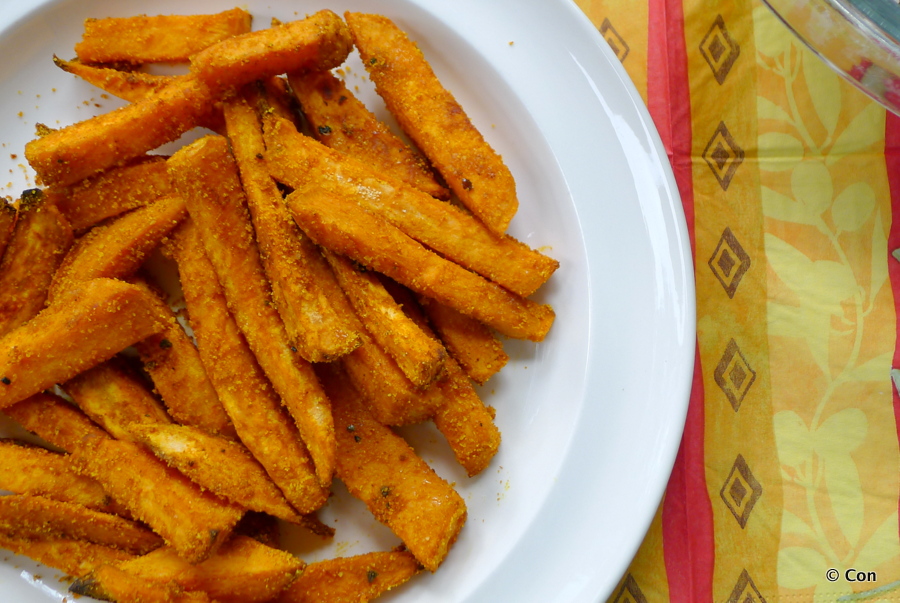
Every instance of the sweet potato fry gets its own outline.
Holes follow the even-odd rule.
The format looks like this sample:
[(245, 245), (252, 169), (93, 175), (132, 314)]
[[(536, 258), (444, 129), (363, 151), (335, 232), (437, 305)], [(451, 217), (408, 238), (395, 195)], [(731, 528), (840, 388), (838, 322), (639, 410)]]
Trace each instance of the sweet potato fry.
[(428, 318), (431, 325), (449, 352), (473, 381), (483, 384), (506, 365), (509, 359), (502, 344), (492, 331), (480, 322), (449, 307), (424, 297), (420, 297), (419, 301)]
[(0, 203), (0, 259), (1, 261), (12, 233), (17, 217), (17, 211), (14, 205), (8, 202)]
[(183, 133), (199, 124), (213, 107), (213, 92), (193, 75), (174, 79), (157, 93), (144, 99), (46, 134), (25, 144), (25, 156), (43, 184), (55, 186), (67, 186), (96, 175), (106, 169), (121, 165), (179, 137)]
[(0, 533), (0, 548), (6, 549), (20, 555), (24, 555), (38, 562), (61, 571), (67, 575), (78, 578), (88, 574), (101, 566), (121, 563), (131, 559), (133, 555), (125, 551), (112, 547), (92, 543), (82, 540), (63, 538), (42, 539), (16, 538)]
[(270, 291), (253, 234), (253, 229), (236, 165), (223, 137), (210, 135), (196, 141), (176, 152), (169, 161), (175, 186), (186, 202), (191, 218), (196, 224), (209, 259), (224, 289), (229, 308), (265, 373), (297, 424), (302, 438), (314, 461), (317, 477), (324, 487), (328, 487), (334, 468), (334, 431), (329, 402), (317, 381), (311, 365), (297, 354), (295, 345), (289, 338), (276, 308), (272, 305)]
[(5, 409), (5, 413), (27, 430), (60, 449), (69, 452), (77, 450), (88, 442), (111, 437), (108, 433), (87, 417), (81, 410), (55, 394), (47, 393), (38, 393)]
[(276, 596), (303, 571), (305, 563), (290, 553), (266, 546), (250, 538), (235, 535), (218, 550), (216, 554), (199, 564), (191, 565), (169, 548), (161, 548), (147, 555), (127, 561), (118, 565), (121, 570), (133, 576), (158, 584), (173, 583), (186, 591), (203, 591), (218, 603), (261, 603), (270, 601)]
[(165, 321), (161, 319), (145, 293), (133, 285), (111, 279), (94, 279), (84, 283), (68, 294), (59, 298), (54, 306), (44, 310), (29, 322), (0, 339), (0, 408), (4, 408), (62, 382), (110, 358), (128, 346), (164, 329)]
[(69, 587), (69, 591), (77, 596), (81, 595), (109, 601), (122, 602), (157, 603), (214, 603), (205, 592), (199, 591), (187, 592), (175, 584), (161, 584), (148, 580), (135, 577), (113, 565), (104, 565), (94, 569), (91, 573), (76, 581)]
[(58, 501), (78, 504), (87, 508), (108, 513), (115, 512), (115, 506), (111, 498), (95, 480), (78, 474), (73, 468), (67, 455), (51, 451), (41, 447), (11, 440), (0, 440), (0, 489), (15, 493), (39, 496)]
[(434, 572), (442, 562), (464, 523), (467, 515), (465, 502), (453, 488), (427, 465), (404, 440), (389, 428), (377, 422), (362, 404), (359, 395), (340, 372), (333, 365), (316, 365), (329, 394), (332, 398), (338, 442), (337, 477), (343, 481), (352, 495), (362, 500), (376, 519), (390, 528), (403, 542), (420, 564)]
[(157, 92), (171, 82), (173, 76), (152, 74), (139, 71), (129, 71), (92, 65), (76, 60), (64, 60), (54, 55), (53, 60), (55, 65), (61, 69), (121, 99), (133, 102), (143, 99)]
[(83, 37), (75, 46), (76, 55), (83, 63), (131, 63), (138, 64), (164, 62), (186, 62), (199, 51), (228, 38), (249, 32), (251, 25), (251, 16), (245, 9), (236, 8), (219, 13), (206, 15), (142, 15), (130, 17), (89, 19), (85, 20)]
[(277, 603), (316, 603), (322, 601), (333, 603), (364, 603), (372, 600), (394, 588), (404, 584), (421, 571), (422, 567), (411, 553), (400, 550), (396, 551), (378, 551), (350, 557), (339, 557), (309, 564), (303, 572), (277, 599)]
[(198, 429), (174, 424), (145, 424), (138, 425), (132, 424), (131, 431), (136, 440), (149, 448), (158, 457), (187, 476), (206, 490), (248, 509), (267, 513), (293, 523), (300, 523), (301, 519), (293, 509), (259, 463), (243, 445), (220, 437), (210, 435)]
[(134, 517), (148, 525), (183, 557), (190, 562), (197, 563), (207, 558), (226, 540), (243, 513), (241, 508), (203, 491), (186, 477), (157, 458), (144, 448), (131, 442), (108, 439), (99, 439), (72, 452), (73, 462), (78, 471), (95, 479), (118, 501), (131, 511)]
[(0, 532), (18, 538), (44, 539), (49, 538), (69, 538), (117, 548), (133, 554), (145, 554), (161, 546), (162, 539), (144, 526), (112, 514), (96, 511), (75, 503), (57, 501), (39, 496), (13, 494), (0, 497)]
[(19, 216), (0, 265), (0, 338), (34, 317), (44, 307), (53, 275), (62, 261), (73, 240), (72, 229), (67, 221), (49, 199), (38, 190), (24, 193), (20, 203)]
[(420, 294), (433, 298), (477, 319), (507, 336), (535, 341), (543, 341), (554, 319), (553, 309), (517, 295), (437, 255), (403, 233), (385, 220), (360, 208), (354, 199), (325, 187), (314, 184), (289, 194), (286, 201), (295, 219), (307, 235), (320, 245), (342, 254), (399, 282)]
[(63, 259), (52, 280), (48, 294), (48, 304), (52, 304), (60, 294), (71, 289), (76, 283), (94, 278), (127, 278), (137, 271), (148, 255), (158, 246), (161, 241), (187, 214), (184, 202), (178, 195), (170, 195), (118, 217), (106, 224), (96, 226), (79, 238)]
[(347, 12), (345, 18), (364, 65), (379, 94), (402, 128), (430, 160), (462, 203), (495, 234), (502, 236), (518, 208), (514, 178), (500, 156), (488, 144), (450, 92), (443, 87), (417, 45), (388, 18), (378, 15)]
[(179, 423), (200, 428), (210, 433), (232, 439), (238, 438), (236, 432), (208, 376), (193, 342), (176, 319), (174, 311), (164, 301), (157, 290), (141, 277), (135, 277), (130, 281), (147, 292), (157, 307), (161, 316), (165, 316), (168, 323), (166, 330), (133, 344), (146, 372), (152, 380), (156, 391), (166, 406), (170, 415)]
[(302, 357), (311, 362), (331, 361), (349, 352), (360, 344), (359, 336), (346, 324), (339, 320), (329, 301), (318, 285), (317, 250), (305, 237), (292, 219), (284, 204), (281, 193), (260, 158), (264, 156), (265, 147), (256, 107), (259, 101), (253, 88), (249, 88), (224, 104), (224, 111), (228, 134), (252, 219), (265, 272), (271, 285), (272, 296), (288, 335)]
[(164, 156), (156, 155), (142, 155), (118, 167), (112, 168), (93, 177), (66, 187), (51, 187), (48, 192), (76, 232), (82, 231), (101, 221), (152, 202), (170, 193), (171, 187)]
[(422, 388), (430, 386), (442, 373), (446, 352), (443, 346), (409, 319), (381, 283), (376, 274), (361, 269), (345, 258), (326, 250), (325, 254), (342, 289), (373, 339), (392, 357), (410, 381)]
[(216, 90), (236, 87), (263, 78), (293, 71), (330, 69), (339, 66), (346, 58), (353, 46), (344, 20), (330, 10), (322, 10), (303, 19), (284, 23), (224, 40), (200, 52), (191, 58), (191, 70), (207, 85)]
[(314, 178), (324, 176), (332, 186), (355, 198), (361, 206), (378, 214), (408, 235), (453, 261), (523, 296), (532, 295), (559, 267), (557, 261), (529, 247), (510, 236), (493, 234), (477, 219), (448, 203), (439, 201), (400, 181), (390, 179), (354, 158), (326, 148), (309, 137), (301, 135), (292, 124), (268, 115), (265, 121), (266, 159), (271, 173), (279, 181), (292, 188), (301, 188)]
[[(485, 406), (470, 380), (452, 355), (445, 362), (445, 377), (432, 386), (443, 392), (444, 404), (439, 407), (432, 418), (436, 426), (446, 439), (457, 460), (471, 478), (481, 472), (488, 466), (498, 450), (501, 440), (501, 434), (494, 422), (494, 409)], [(437, 342), (438, 337), (432, 330), (422, 309), (411, 292), (397, 285), (388, 283), (388, 288), (411, 320)]]
[(117, 356), (90, 369), (65, 382), (62, 387), (80, 409), (115, 438), (134, 441), (130, 428), (135, 424), (171, 424), (172, 420), (163, 406), (151, 392), (145, 380), (121, 357)]
[(449, 199), (449, 191), (437, 181), (426, 159), (399, 138), (347, 89), (343, 81), (328, 71), (287, 74), (290, 86), (299, 101), (314, 137), (327, 146), (352, 156), (372, 166), (375, 170), (392, 176), (438, 199)]
[(262, 465), (293, 507), (301, 513), (310, 513), (323, 505), (328, 497), (328, 490), (319, 484), (312, 461), (301, 440), (298, 431), (262, 370), (228, 309), (224, 292), (207, 257), (193, 221), (189, 218), (177, 231), (173, 247), (192, 327), (198, 342), (199, 353), (210, 379), (242, 442)]

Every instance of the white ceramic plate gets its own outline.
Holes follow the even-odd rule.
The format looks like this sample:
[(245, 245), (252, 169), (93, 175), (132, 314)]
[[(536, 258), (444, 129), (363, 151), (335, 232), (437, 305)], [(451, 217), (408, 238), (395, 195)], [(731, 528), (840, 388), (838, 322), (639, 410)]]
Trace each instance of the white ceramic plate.
[[(485, 401), (495, 407), (504, 442), (491, 467), (474, 480), (464, 476), (437, 435), (426, 428), (406, 430), (413, 444), (440, 474), (456, 484), (468, 504), (469, 522), (437, 574), (421, 576), (383, 599), (394, 601), (599, 601), (610, 594), (636, 551), (659, 503), (680, 440), (691, 382), (695, 333), (693, 272), (683, 211), (664, 152), (639, 96), (602, 38), (575, 6), (562, 0), (454, 0), (332, 0), (284, 2), (251, 0), (240, 3), (255, 15), (255, 27), (266, 27), (273, 16), (287, 21), (322, 8), (380, 12), (394, 19), (416, 39), (447, 87), (451, 89), (493, 146), (502, 153), (517, 180), (521, 207), (509, 232), (558, 259), (562, 267), (536, 297), (555, 306), (558, 318), (548, 338), (539, 345), (507, 340), (511, 363), (482, 390)], [(12, 196), (34, 184), (21, 153), (39, 121), (55, 128), (113, 108), (118, 103), (54, 67), (51, 56), (72, 57), (84, 17), (220, 11), (233, 6), (224, 0), (57, 0), (20, 0), (0, 6), (0, 99), (3, 193)], [(392, 546), (397, 540), (340, 491), (321, 516), (339, 530), (331, 546), (293, 534), (289, 543), (307, 560)], [(56, 573), (17, 556), (0, 558), (0, 599), (26, 603), (62, 600), (66, 592)], [(378, 105), (361, 68), (354, 62), (347, 78), (365, 101)]]

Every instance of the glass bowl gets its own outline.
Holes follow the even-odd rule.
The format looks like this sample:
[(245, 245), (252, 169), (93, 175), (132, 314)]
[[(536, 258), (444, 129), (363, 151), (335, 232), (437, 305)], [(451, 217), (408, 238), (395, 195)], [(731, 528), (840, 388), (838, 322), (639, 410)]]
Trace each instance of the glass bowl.
[(900, 116), (900, 5), (897, 0), (762, 0), (802, 41), (835, 70), (869, 96)]

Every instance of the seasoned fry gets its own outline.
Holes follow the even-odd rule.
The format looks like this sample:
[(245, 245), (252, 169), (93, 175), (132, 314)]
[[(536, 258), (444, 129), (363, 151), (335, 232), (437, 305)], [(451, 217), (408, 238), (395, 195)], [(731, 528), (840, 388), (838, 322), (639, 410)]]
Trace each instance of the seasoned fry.
[(145, 554), (161, 546), (163, 541), (150, 530), (136, 523), (112, 514), (96, 511), (75, 503), (57, 501), (39, 496), (13, 494), (0, 497), (0, 531), (12, 537), (37, 539), (58, 538), (69, 538), (117, 548), (133, 554)]
[(0, 489), (19, 494), (42, 496), (53, 500), (78, 504), (87, 508), (108, 513), (116, 511), (112, 500), (99, 483), (92, 479), (78, 474), (72, 466), (68, 456), (36, 446), (6, 439), (0, 441)]
[(117, 356), (81, 373), (63, 384), (62, 388), (82, 411), (115, 438), (134, 441), (130, 428), (135, 424), (171, 424), (172, 421), (162, 404), (155, 398), (142, 377), (121, 357)]
[(464, 523), (467, 515), (465, 502), (453, 488), (430, 468), (401, 437), (375, 420), (363, 406), (359, 397), (343, 376), (331, 365), (317, 365), (317, 369), (333, 402), (338, 448), (337, 476), (343, 481), (352, 495), (364, 502), (373, 516), (392, 530), (426, 569), (434, 572), (442, 562)]
[(143, 99), (157, 92), (171, 82), (173, 76), (151, 74), (139, 71), (125, 71), (108, 67), (101, 67), (84, 63), (78, 60), (64, 60), (54, 55), (53, 60), (55, 65), (61, 69), (121, 99), (133, 102)]
[(0, 258), (1, 260), (13, 231), (14, 226), (17, 218), (17, 210), (13, 204), (4, 201), (0, 205)]
[(95, 569), (88, 575), (76, 581), (70, 586), (69, 591), (74, 594), (88, 596), (107, 601), (149, 603), (214, 603), (204, 591), (186, 592), (175, 584), (161, 584), (148, 580), (135, 577), (112, 565), (104, 565)]
[(171, 195), (122, 215), (107, 224), (95, 226), (77, 241), (63, 259), (51, 282), (48, 294), (48, 304), (52, 304), (59, 295), (71, 289), (76, 283), (94, 278), (125, 278), (132, 275), (161, 241), (186, 215), (187, 211), (183, 200), (178, 195)]
[(4, 408), (64, 381), (110, 358), (128, 346), (164, 329), (166, 325), (156, 312), (146, 293), (132, 285), (111, 279), (94, 279), (84, 283), (58, 300), (54, 306), (46, 309), (29, 322), (0, 339), (0, 408)]
[(255, 107), (258, 101), (252, 87), (224, 104), (224, 110), (228, 133), (254, 227), (265, 272), (271, 285), (272, 296), (287, 333), (302, 357), (311, 362), (331, 361), (349, 352), (361, 343), (358, 334), (348, 325), (340, 320), (318, 284), (321, 275), (318, 267), (317, 249), (306, 238), (294, 222), (284, 204), (280, 191), (261, 160), (265, 151), (261, 126)]
[(300, 523), (301, 519), (284, 498), (281, 492), (270, 479), (264, 469), (242, 444), (207, 434), (195, 428), (171, 424), (145, 424), (138, 425), (132, 424), (131, 431), (136, 440), (149, 448), (158, 457), (187, 476), (206, 490), (248, 509), (265, 512), (290, 522)]
[(271, 303), (270, 290), (253, 236), (253, 228), (236, 166), (223, 137), (209, 135), (179, 150), (169, 161), (174, 183), (187, 204), (192, 220), (196, 223), (208, 257), (224, 289), (229, 308), (263, 370), (297, 424), (302, 438), (313, 459), (319, 481), (326, 487), (330, 484), (334, 468), (334, 431), (329, 402), (317, 381), (310, 364), (297, 354), (293, 343), (289, 339), (277, 310)]
[(392, 357), (410, 381), (422, 388), (430, 386), (442, 373), (446, 354), (444, 347), (408, 318), (375, 274), (358, 268), (344, 257), (325, 251), (325, 257), (329, 262), (341, 287), (374, 340)]
[(59, 570), (70, 576), (82, 577), (104, 565), (117, 564), (131, 559), (134, 555), (116, 548), (96, 544), (81, 540), (62, 538), (43, 539), (17, 538), (0, 533), (0, 548), (7, 549), (17, 554), (27, 556), (42, 564)]
[(118, 501), (131, 511), (134, 517), (148, 525), (183, 557), (190, 562), (197, 563), (209, 557), (226, 540), (243, 513), (242, 509), (202, 490), (186, 477), (137, 444), (107, 438), (97, 440), (72, 452), (73, 462), (79, 472), (94, 478)]
[(341, 18), (330, 10), (321, 10), (301, 20), (292, 21), (225, 40), (193, 56), (191, 60), (191, 70), (207, 85), (216, 90), (231, 88), (263, 78), (293, 71), (330, 69), (341, 64), (353, 48), (346, 25)]
[[(447, 440), (457, 460), (471, 478), (486, 469), (498, 450), (502, 436), (494, 421), (494, 409), (485, 406), (466, 374), (453, 357), (446, 359), (445, 377), (433, 386), (443, 392), (444, 404), (439, 407), (433, 417), (434, 424)], [(437, 335), (432, 331), (425, 315), (412, 293), (396, 284), (388, 288), (402, 306), (405, 313), (425, 332), (437, 342)]]
[(354, 200), (314, 183), (287, 196), (288, 206), (301, 228), (318, 244), (349, 257), (361, 264), (378, 271), (419, 293), (437, 300), (475, 318), (509, 337), (542, 341), (555, 318), (552, 308), (518, 296), (483, 278), (435, 254), (379, 217), (360, 208)]
[(218, 603), (261, 603), (269, 601), (276, 596), (304, 570), (305, 563), (289, 553), (266, 546), (250, 538), (235, 535), (218, 550), (215, 555), (196, 565), (189, 564), (169, 548), (161, 548), (147, 555), (127, 561), (118, 565), (121, 570), (135, 577), (159, 584), (174, 583), (186, 591), (204, 591)]
[(159, 293), (142, 278), (134, 278), (130, 281), (147, 292), (155, 304), (160, 315), (166, 317), (168, 325), (165, 330), (134, 344), (145, 370), (152, 380), (156, 390), (166, 406), (170, 415), (179, 423), (200, 428), (210, 433), (236, 440), (237, 434), (204, 368), (197, 349), (175, 317), (175, 313), (161, 297)]
[(192, 327), (198, 342), (199, 353), (211, 381), (241, 440), (280, 488), (291, 505), (301, 513), (310, 513), (322, 506), (328, 498), (328, 490), (319, 484), (312, 461), (301, 440), (298, 431), (262, 370), (228, 309), (224, 292), (207, 257), (193, 221), (189, 218), (177, 231), (173, 247)]
[(107, 170), (96, 176), (74, 184), (68, 187), (55, 187), (48, 189), (48, 194), (52, 195), (58, 207), (69, 221), (76, 232), (82, 231), (101, 221), (152, 202), (171, 193), (171, 187), (164, 156), (154, 155), (142, 155), (121, 166)]
[(154, 95), (111, 111), (51, 132), (29, 142), (25, 147), (25, 157), (44, 185), (67, 186), (96, 175), (106, 169), (121, 165), (179, 137), (183, 133), (199, 124), (214, 107), (213, 94), (206, 85), (193, 76), (178, 77)]
[(509, 359), (501, 343), (492, 331), (476, 320), (458, 312), (447, 306), (421, 296), (419, 302), (427, 315), (430, 323), (449, 352), (473, 381), (483, 384), (506, 365)]
[(87, 19), (84, 24), (84, 32), (81, 41), (74, 46), (77, 56), (83, 63), (107, 63), (128, 62), (138, 64), (161, 62), (184, 62), (199, 51), (228, 38), (249, 32), (251, 25), (251, 16), (245, 9), (236, 8), (212, 15), (143, 15), (120, 18)]
[(417, 45), (389, 19), (380, 15), (346, 12), (345, 18), (364, 65), (379, 94), (402, 128), (429, 159), (464, 205), (498, 236), (505, 232), (518, 207), (514, 178), (500, 156), (494, 151), (475, 127), (450, 91), (443, 87)]
[(508, 235), (495, 235), (475, 218), (450, 204), (439, 201), (405, 184), (373, 171), (357, 159), (326, 148), (309, 137), (301, 135), (292, 124), (268, 115), (265, 121), (265, 138), (267, 146), (267, 164), (273, 176), (287, 186), (297, 189), (318, 178), (324, 178), (332, 187), (353, 198), (363, 207), (379, 215), (410, 236), (449, 259), (523, 296), (532, 295), (558, 268), (559, 263)]
[(0, 265), (0, 338), (34, 317), (44, 307), (53, 275), (73, 241), (72, 229), (67, 221), (49, 199), (38, 190), (23, 193), (20, 205), (19, 216)]
[(46, 393), (38, 393), (5, 409), (5, 413), (27, 430), (53, 445), (69, 453), (77, 450), (89, 442), (112, 437), (87, 417), (81, 410), (54, 394)]
[(331, 603), (365, 603), (405, 583), (420, 572), (422, 568), (413, 555), (407, 551), (393, 551), (375, 552), (349, 557), (340, 557), (309, 564), (303, 572), (277, 599), (277, 603), (317, 603), (323, 601)]
[(427, 160), (398, 137), (349, 91), (344, 82), (328, 71), (288, 74), (288, 79), (292, 90), (298, 99), (314, 137), (330, 148), (343, 152), (365, 162), (381, 173), (388, 174), (438, 199), (449, 199), (449, 191), (436, 180)]

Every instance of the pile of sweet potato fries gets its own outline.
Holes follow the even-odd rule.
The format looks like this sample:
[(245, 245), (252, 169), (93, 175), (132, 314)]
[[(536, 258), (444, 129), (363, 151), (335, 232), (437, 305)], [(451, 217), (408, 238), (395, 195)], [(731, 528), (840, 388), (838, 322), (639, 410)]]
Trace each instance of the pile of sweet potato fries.
[[(0, 409), (46, 445), (0, 440), (0, 505), (0, 545), (73, 576), (72, 592), (117, 602), (233, 602), (368, 601), (424, 570), (437, 571), (465, 523), (467, 511), (462, 497), (392, 427), (432, 421), (469, 477), (487, 468), (501, 443), (492, 408), (484, 405), (472, 383), (483, 384), (508, 362), (499, 336), (542, 342), (554, 321), (554, 310), (529, 298), (558, 268), (558, 262), (505, 234), (518, 206), (513, 176), (405, 33), (385, 16), (324, 11), (254, 31), (247, 11), (235, 9), (212, 15), (88, 19), (74, 60), (53, 59), (59, 67), (128, 102), (119, 109), (58, 129), (41, 127), (24, 152), (41, 185), (0, 209)], [(308, 563), (280, 548), (277, 522), (290, 522), (329, 539), (335, 531), (315, 516), (329, 498), (335, 477), (404, 543), (398, 549)], [(404, 137), (383, 123), (333, 73), (355, 49)], [(175, 264), (185, 312), (174, 311), (164, 287), (145, 269), (147, 257), (160, 252)], [(197, 127), (207, 130), (169, 155), (152, 153)], [(184, 75), (153, 75), (144, 67), (158, 63), (184, 63)]]

